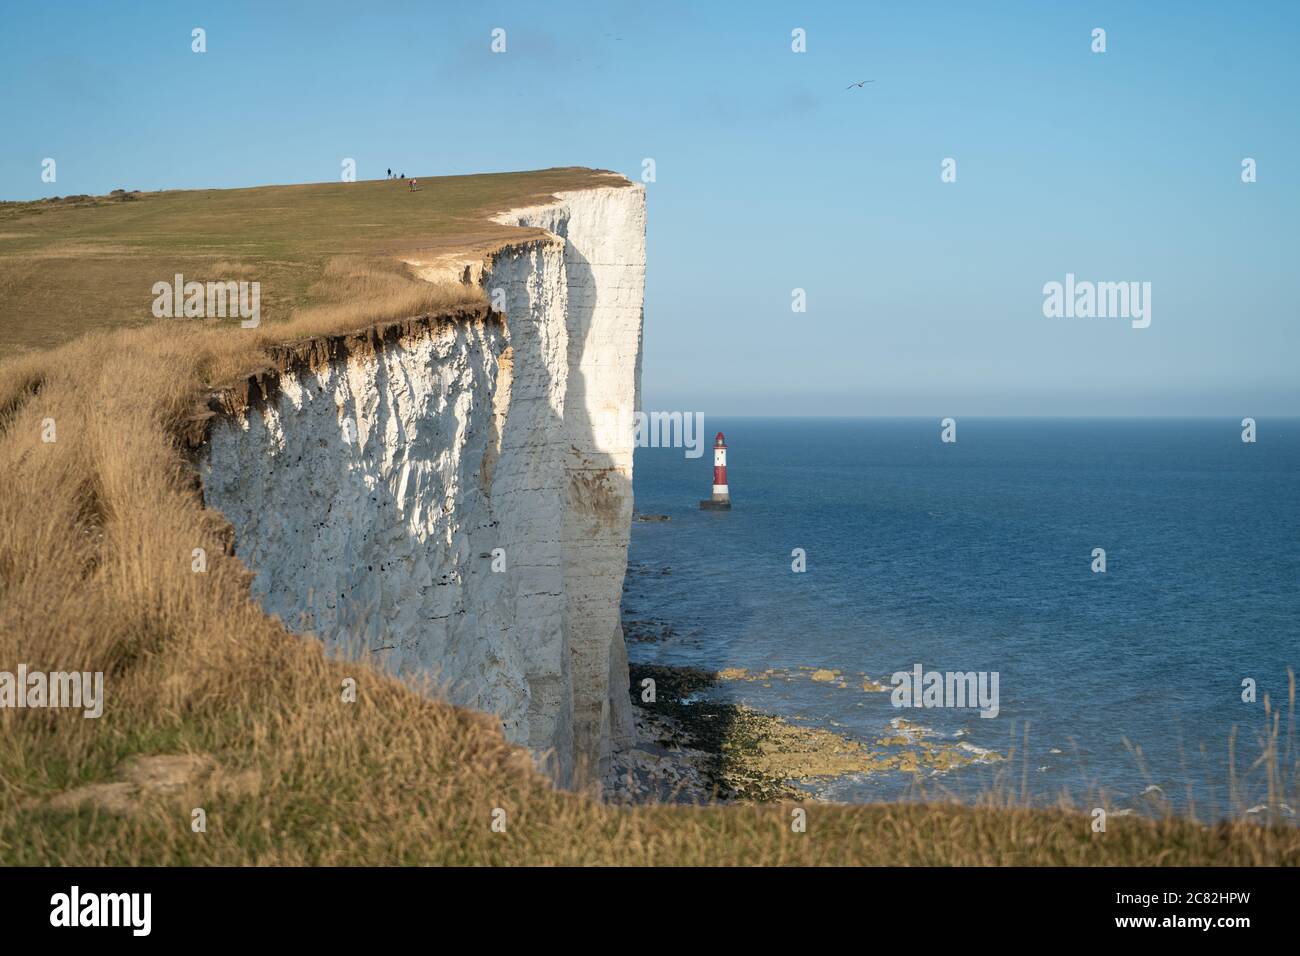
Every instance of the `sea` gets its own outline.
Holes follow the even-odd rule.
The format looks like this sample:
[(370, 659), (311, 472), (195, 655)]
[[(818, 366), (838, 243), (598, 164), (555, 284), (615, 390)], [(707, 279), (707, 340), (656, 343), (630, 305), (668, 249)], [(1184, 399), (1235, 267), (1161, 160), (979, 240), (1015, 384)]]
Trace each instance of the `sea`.
[[(705, 454), (691, 459), (683, 448), (637, 448), (634, 467), (635, 513), (669, 520), (633, 520), (623, 607), (631, 662), (775, 674), (764, 680), (723, 680), (707, 693), (874, 746), (906, 720), (933, 742), (993, 756), (954, 770), (858, 774), (804, 784), (816, 797), (848, 802), (1008, 797), (1019, 801), (1165, 810), (1211, 818), (1264, 808), (1286, 814), (1285, 794), (1269, 794), (1267, 761), (1257, 766), (1276, 718), (1276, 762), (1294, 767), (1290, 668), (1300, 668), (1300, 419), (1259, 419), (1253, 442), (1244, 442), (1241, 419), (958, 419), (953, 442), (943, 442), (939, 419), (706, 419)], [(911, 674), (997, 674), (997, 715), (968, 706), (906, 706), (894, 674)], [(700, 510), (712, 487), (712, 435), (725, 433), (732, 511)]]

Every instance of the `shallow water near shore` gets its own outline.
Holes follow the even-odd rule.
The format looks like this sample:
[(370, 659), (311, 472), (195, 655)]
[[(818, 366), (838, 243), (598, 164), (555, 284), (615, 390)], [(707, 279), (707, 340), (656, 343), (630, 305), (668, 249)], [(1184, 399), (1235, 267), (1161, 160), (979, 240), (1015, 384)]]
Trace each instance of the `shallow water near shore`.
[[(919, 774), (928, 787), (970, 794), (990, 787), (1000, 766), (1033, 801), (1054, 800), (1064, 789), (1080, 801), (1101, 791), (1116, 807), (1142, 807), (1158, 794), (1178, 810), (1212, 816), (1266, 802), (1262, 775), (1245, 771), (1258, 755), (1266, 691), (1283, 709), (1281, 732), (1286, 739), (1287, 668), (1300, 662), (1300, 419), (1260, 419), (1256, 444), (1243, 444), (1239, 420), (958, 420), (958, 442), (942, 444), (938, 420), (708, 419), (707, 434), (726, 432), (732, 512), (699, 511), (711, 480), (711, 456), (688, 460), (681, 449), (638, 448), (635, 464), (636, 511), (670, 521), (634, 521), (623, 608), (632, 662), (720, 670), (725, 678), (709, 693), (869, 744), (912, 734), (965, 754), (1014, 753), (1015, 760)], [(999, 713), (987, 719), (971, 708), (894, 708), (889, 676), (919, 664), (926, 670), (999, 673)], [(901, 799), (913, 793), (918, 774), (890, 771), (817, 781), (810, 789), (825, 798), (854, 801)], [(1239, 793), (1229, 790), (1229, 739), (1235, 724)], [(1242, 680), (1257, 682), (1257, 703), (1242, 702)], [(1106, 573), (1093, 573), (1094, 548), (1106, 549)], [(806, 573), (790, 570), (795, 548), (806, 551)]]

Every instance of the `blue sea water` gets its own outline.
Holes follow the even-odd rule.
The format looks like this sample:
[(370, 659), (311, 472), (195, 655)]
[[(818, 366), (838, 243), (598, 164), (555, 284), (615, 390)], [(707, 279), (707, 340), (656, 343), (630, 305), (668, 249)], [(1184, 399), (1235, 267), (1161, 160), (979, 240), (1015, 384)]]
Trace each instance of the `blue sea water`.
[[(632, 662), (798, 672), (798, 679), (723, 683), (713, 693), (869, 742), (900, 716), (935, 730), (937, 740), (970, 743), (1015, 758), (943, 775), (930, 785), (966, 796), (995, 784), (1041, 802), (1068, 791), (1077, 801), (1103, 794), (1117, 806), (1140, 806), (1159, 793), (1178, 809), (1214, 815), (1263, 801), (1261, 773), (1247, 773), (1265, 724), (1263, 694), (1282, 704), (1282, 737), (1287, 729), (1288, 668), (1300, 664), (1300, 419), (1259, 420), (1257, 443), (1242, 443), (1240, 420), (1134, 420), (960, 419), (956, 443), (942, 444), (938, 420), (754, 419), (709, 419), (706, 433), (726, 432), (732, 512), (699, 511), (711, 488), (712, 455), (688, 460), (681, 449), (638, 448), (633, 476), (637, 513), (669, 515), (670, 522), (633, 522), (624, 620), (656, 624), (668, 637), (628, 642)], [(883, 683), (920, 662), (926, 670), (999, 672), (1000, 714), (988, 720), (972, 709), (895, 709), (888, 694), (862, 692), (862, 672)], [(910, 774), (845, 777), (813, 788), (824, 797), (855, 801), (898, 799), (917, 792)], [(804, 679), (800, 666), (842, 670), (848, 687)], [(1240, 794), (1229, 791), (1229, 739), (1235, 726)], [(1092, 572), (1094, 548), (1106, 549), (1106, 573)], [(1258, 685), (1257, 703), (1242, 702), (1244, 678)], [(807, 572), (792, 572), (794, 548), (806, 551)]]

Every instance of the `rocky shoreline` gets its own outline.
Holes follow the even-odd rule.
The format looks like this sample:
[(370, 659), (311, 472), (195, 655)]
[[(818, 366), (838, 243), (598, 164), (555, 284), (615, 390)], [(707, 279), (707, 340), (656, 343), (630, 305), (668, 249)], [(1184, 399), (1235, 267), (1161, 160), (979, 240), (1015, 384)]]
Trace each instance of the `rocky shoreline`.
[[(733, 666), (715, 671), (694, 667), (645, 664), (632, 660), (629, 665), (631, 709), (635, 726), (635, 745), (614, 754), (603, 790), (607, 801), (622, 803), (664, 802), (694, 804), (818, 798), (816, 793), (838, 777), (901, 774), (927, 777), (972, 764), (999, 761), (1003, 756), (955, 738), (945, 738), (899, 714), (870, 739), (856, 739), (834, 729), (758, 710), (737, 701), (726, 686), (750, 682), (764, 688), (787, 682), (812, 682), (846, 694), (888, 694), (887, 679), (836, 669), (808, 666), (752, 670)], [(667, 645), (705, 649), (709, 637), (697, 628), (679, 629), (655, 614), (655, 580), (672, 575), (672, 567), (629, 561), (623, 589), (622, 626), (632, 659), (638, 656), (636, 649)], [(653, 697), (647, 693), (646, 681), (653, 682)]]
[[(720, 698), (710, 691), (729, 681), (807, 679), (849, 687), (841, 672), (803, 668), (794, 674), (772, 671), (755, 674), (736, 668), (715, 672), (687, 667), (631, 664), (630, 689), (636, 728), (637, 745), (614, 756), (605, 799), (618, 803), (668, 802), (672, 803), (755, 802), (815, 797), (808, 787), (845, 775), (896, 772), (919, 774), (938, 773), (975, 763), (999, 760), (1001, 755), (949, 741), (934, 740), (926, 728), (899, 717), (890, 721), (890, 730), (869, 744), (823, 728), (806, 726)], [(883, 685), (864, 677), (862, 692), (885, 692)]]

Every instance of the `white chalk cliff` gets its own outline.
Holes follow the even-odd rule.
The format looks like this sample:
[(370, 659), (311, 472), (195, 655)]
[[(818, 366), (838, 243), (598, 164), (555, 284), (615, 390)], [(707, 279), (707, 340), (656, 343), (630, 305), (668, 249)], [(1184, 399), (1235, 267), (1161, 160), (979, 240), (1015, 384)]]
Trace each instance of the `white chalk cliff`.
[(314, 633), (343, 653), (369, 652), (396, 675), (435, 679), (450, 701), (499, 715), (506, 737), (533, 750), (561, 784), (605, 771), (612, 751), (628, 744), (632, 733), (626, 658), (619, 612), (632, 508), (632, 413), (638, 400), (645, 251), (645, 190), (627, 183), (557, 194), (550, 204), (510, 211), (498, 221), (547, 230), (543, 236), (504, 244), (482, 263), (482, 285), (501, 310), (403, 326), (372, 338), (369, 348), (334, 348), (283, 369), (267, 398), (215, 420), (199, 462), (206, 503), (224, 514), (235, 530), (235, 551), (253, 571), (255, 596), (292, 629)]

